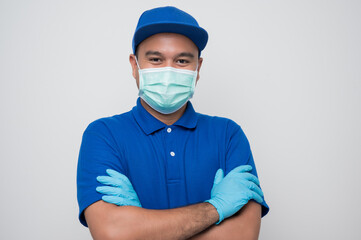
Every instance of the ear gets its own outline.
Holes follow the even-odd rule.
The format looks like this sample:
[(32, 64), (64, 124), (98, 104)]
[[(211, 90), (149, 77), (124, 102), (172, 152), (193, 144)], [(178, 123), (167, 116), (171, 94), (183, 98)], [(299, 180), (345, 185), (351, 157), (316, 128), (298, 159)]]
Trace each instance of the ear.
[(197, 76), (196, 82), (198, 82), (198, 81), (200, 77), (199, 71), (200, 71), (203, 61), (203, 58), (199, 58), (198, 61), (197, 73), (198, 71)]
[(129, 61), (131, 65), (132, 69), (132, 74), (135, 79), (139, 78), (138, 77), (138, 69), (136, 61), (136, 56), (134, 54), (130, 54), (129, 57)]
[(134, 54), (130, 54), (129, 59), (130, 65), (131, 63), (132, 70), (132, 74), (135, 80), (136, 80), (136, 84), (139, 89), (139, 76), (138, 67), (136, 61), (136, 56)]

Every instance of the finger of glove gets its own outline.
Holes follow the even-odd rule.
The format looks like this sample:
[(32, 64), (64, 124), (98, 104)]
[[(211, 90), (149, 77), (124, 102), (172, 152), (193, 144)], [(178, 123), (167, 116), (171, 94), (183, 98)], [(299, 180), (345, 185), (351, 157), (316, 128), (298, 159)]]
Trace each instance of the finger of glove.
[(263, 199), (260, 195), (253, 191), (250, 191), (250, 199), (252, 199), (259, 203), (262, 203), (263, 201)]
[(116, 171), (111, 169), (107, 169), (106, 171), (108, 174), (110, 176), (117, 179), (121, 180), (127, 184), (128, 185), (132, 185), (130, 181), (125, 175), (120, 173)]
[(124, 182), (128, 182), (130, 183), (129, 179), (123, 174), (120, 173), (112, 169), (107, 169), (106, 171), (108, 175), (114, 178), (123, 180)]
[(109, 203), (115, 204), (119, 206), (136, 206), (141, 207), (141, 205), (139, 201), (135, 200), (130, 200), (122, 197), (112, 196), (104, 196), (103, 195), (102, 200)]
[(124, 196), (131, 195), (132, 193), (123, 189), (116, 187), (102, 186), (100, 186), (96, 188), (96, 191), (103, 194), (108, 195), (120, 196)]
[(122, 187), (126, 189), (128, 189), (130, 188), (130, 184), (129, 182), (125, 182), (121, 179), (113, 178), (114, 177), (102, 176), (98, 176), (97, 179), (97, 181), (101, 183), (106, 185), (110, 185), (116, 187)]
[(122, 180), (129, 188), (133, 189), (133, 187), (128, 177), (123, 174), (120, 173), (116, 171), (111, 169), (107, 169), (106, 171), (109, 175), (110, 176), (117, 179)]
[(260, 185), (259, 179), (254, 175), (250, 173), (246, 172), (247, 173), (243, 173), (239, 174), (241, 178), (252, 182), (258, 185)]
[(249, 189), (256, 193), (260, 196), (262, 197), (264, 196), (263, 192), (260, 187), (258, 187), (255, 183), (248, 181), (247, 180), (246, 184)]
[(218, 183), (221, 182), (224, 177), (224, 173), (222, 169), (220, 169), (222, 168), (218, 169), (215, 175), (214, 181), (214, 185), (220, 184)]
[(227, 175), (228, 177), (228, 175), (232, 175), (236, 173), (239, 173), (248, 172), (252, 170), (252, 166), (248, 165), (242, 165), (240, 166), (239, 166), (230, 171)]

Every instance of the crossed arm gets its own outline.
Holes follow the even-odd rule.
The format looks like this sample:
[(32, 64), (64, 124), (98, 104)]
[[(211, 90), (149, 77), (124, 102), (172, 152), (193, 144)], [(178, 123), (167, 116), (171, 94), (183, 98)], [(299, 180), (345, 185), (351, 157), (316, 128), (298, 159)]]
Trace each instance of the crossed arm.
[(247, 204), (236, 214), (231, 217), (226, 219), (220, 225), (214, 225), (218, 220), (219, 216), (215, 207), (208, 203), (201, 203), (179, 208), (164, 210), (152, 210), (131, 206), (119, 206), (107, 203), (103, 201), (98, 201), (88, 207), (85, 211), (85, 215), (92, 237), (96, 240), (135, 239), (190, 239), (197, 240), (206, 239), (210, 240), (215, 239), (231, 239), (251, 240), (258, 239), (261, 219), (261, 207), (258, 203), (251, 201)]
[[(260, 195), (264, 195), (258, 185), (258, 178), (246, 172), (251, 170), (251, 166), (239, 166), (224, 177), (223, 172), (220, 168), (216, 174), (211, 194), (211, 199), (206, 202), (173, 209), (161, 210), (152, 210), (141, 208), (139, 200), (128, 178), (124, 175), (108, 168), (107, 172), (111, 177), (103, 176), (97, 178), (99, 182), (112, 186), (98, 187), (97, 191), (111, 196), (103, 196), (103, 200), (113, 204), (100, 201), (94, 203), (85, 210), (85, 216), (92, 235), (94, 239), (216, 239), (257, 239), (259, 233), (261, 213), (261, 207), (257, 203), (248, 201), (254, 198), (258, 203), (263, 201)], [(222, 224), (214, 225), (214, 224), (223, 220)]]

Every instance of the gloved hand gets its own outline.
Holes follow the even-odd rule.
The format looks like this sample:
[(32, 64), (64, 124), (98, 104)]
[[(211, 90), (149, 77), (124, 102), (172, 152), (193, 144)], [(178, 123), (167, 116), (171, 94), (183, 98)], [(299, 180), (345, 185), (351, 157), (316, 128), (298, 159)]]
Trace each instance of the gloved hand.
[(212, 204), (216, 208), (219, 215), (219, 221), (216, 223), (219, 224), (222, 220), (231, 216), (241, 209), (249, 200), (254, 199), (256, 202), (261, 203), (263, 202), (263, 193), (259, 186), (259, 181), (257, 177), (248, 172), (252, 170), (252, 168), (250, 165), (242, 165), (235, 168), (224, 177), (224, 173), (222, 169), (218, 169), (216, 173), (213, 186), (211, 192), (211, 199), (206, 201)]
[(98, 176), (97, 181), (105, 185), (111, 185), (109, 186), (100, 186), (96, 188), (96, 191), (105, 195), (101, 197), (103, 201), (121, 206), (134, 206), (141, 207), (141, 204), (135, 191), (131, 183), (128, 178), (124, 175), (116, 171), (111, 169), (107, 169), (106, 171), (109, 176)]

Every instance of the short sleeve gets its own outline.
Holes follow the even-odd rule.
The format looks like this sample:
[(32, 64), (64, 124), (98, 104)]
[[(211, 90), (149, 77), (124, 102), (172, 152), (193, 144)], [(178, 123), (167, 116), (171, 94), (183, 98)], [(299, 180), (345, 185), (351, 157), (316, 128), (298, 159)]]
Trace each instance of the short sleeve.
[(110, 131), (105, 123), (101, 120), (97, 120), (89, 125), (83, 134), (78, 160), (77, 177), (77, 196), (79, 207), (79, 219), (82, 224), (87, 227), (87, 224), (84, 215), (84, 210), (90, 205), (100, 200), (101, 200), (102, 195), (96, 191), (96, 187), (101, 185), (96, 179), (96, 177), (106, 175), (106, 169), (110, 168), (122, 173), (125, 173), (121, 163), (121, 157), (120, 152), (114, 140)]
[[(227, 174), (233, 169), (241, 165), (248, 165), (252, 166), (252, 174), (258, 177), (257, 171), (251, 150), (249, 142), (241, 127), (234, 122), (230, 120), (227, 126), (227, 150), (226, 155), (225, 174)], [(262, 208), (262, 217), (266, 215), (269, 211), (269, 207), (264, 198), (262, 204), (261, 202)]]

